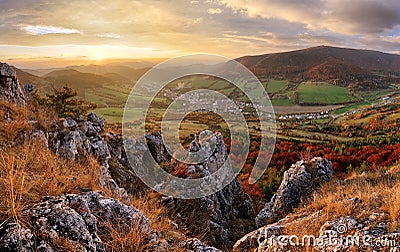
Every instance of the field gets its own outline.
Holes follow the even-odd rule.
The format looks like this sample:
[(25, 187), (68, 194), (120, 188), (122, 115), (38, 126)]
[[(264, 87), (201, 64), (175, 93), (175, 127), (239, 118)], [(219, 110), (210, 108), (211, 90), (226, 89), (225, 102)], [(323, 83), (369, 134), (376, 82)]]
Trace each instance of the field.
[(314, 106), (306, 106), (294, 105), (291, 105), (287, 106), (274, 106), (274, 110), (276, 114), (287, 114), (306, 113), (311, 113), (329, 110), (336, 110), (340, 109), (344, 106), (342, 105), (334, 105)]
[(283, 80), (276, 80), (272, 79), (267, 82), (268, 83), (263, 83), (265, 88), (266, 88), (267, 93), (275, 93), (280, 91), (284, 89), (287, 85), (287, 81)]
[[(382, 102), (382, 97), (388, 95), (394, 95), (397, 90), (391, 89), (357, 92), (352, 97), (347, 89), (326, 83), (316, 82), (292, 83), (285, 80), (275, 80), (271, 79), (262, 83), (270, 98), (276, 114), (303, 114), (331, 110), (336, 119), (327, 118), (322, 120), (318, 119), (304, 122), (284, 122), (284, 128), (278, 123), (278, 137), (282, 139), (295, 139), (316, 142), (337, 140), (342, 141), (349, 140), (349, 133), (334, 134), (320, 130), (327, 125), (343, 124), (344, 113), (368, 107), (372, 104)], [(165, 110), (173, 99), (182, 94), (195, 89), (210, 89), (220, 92), (234, 100), (241, 101), (249, 100), (240, 90), (233, 85), (221, 79), (206, 77), (195, 77), (191, 76), (179, 79), (169, 84), (166, 88), (168, 94), (166, 98), (164, 92), (160, 92), (153, 100), (152, 106), (146, 115), (147, 119), (146, 128), (160, 129), (160, 123)], [(84, 94), (85, 101), (95, 102), (99, 107), (94, 111), (104, 117), (107, 122), (114, 124), (121, 124), (124, 112), (124, 108), (132, 85), (106, 85), (95, 88), (87, 89)], [(180, 138), (188, 137), (195, 132), (205, 129), (215, 129), (222, 126), (218, 120), (216, 121), (209, 116), (206, 121), (201, 114), (195, 114), (181, 123)], [(128, 112), (138, 118), (145, 115), (145, 110), (138, 108), (133, 108)], [(372, 117), (366, 116), (357, 120), (345, 121), (350, 124), (359, 123), (367, 123)], [(249, 95), (258, 95), (258, 91), (247, 86)], [(146, 101), (147, 97), (136, 97), (136, 101)], [(138, 126), (141, 122), (137, 121), (134, 125)], [(398, 118), (396, 113), (391, 119)]]
[(358, 99), (349, 94), (346, 88), (333, 85), (325, 83), (301, 83), (297, 89), (299, 104), (303, 104), (307, 105), (318, 104), (324, 105), (331, 104), (341, 104), (345, 103), (354, 102)]

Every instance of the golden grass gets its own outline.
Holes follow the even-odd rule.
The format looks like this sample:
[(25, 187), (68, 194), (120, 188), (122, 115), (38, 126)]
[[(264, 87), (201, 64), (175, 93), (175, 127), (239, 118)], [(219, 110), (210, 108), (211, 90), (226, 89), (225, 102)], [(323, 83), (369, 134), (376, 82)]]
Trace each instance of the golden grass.
[(0, 220), (3, 221), (11, 218), (18, 219), (27, 207), (39, 201), (41, 197), (48, 195), (58, 195), (66, 193), (78, 193), (82, 191), (97, 189), (99, 188), (95, 174), (99, 167), (96, 161), (91, 158), (79, 162), (71, 163), (58, 159), (56, 155), (39, 143), (32, 141), (28, 141), (23, 145), (11, 148), (2, 148), (0, 151)]
[[(34, 139), (29, 141), (29, 136), (34, 128), (45, 130), (49, 129), (53, 123), (59, 119), (50, 112), (35, 108), (27, 108), (17, 107), (12, 104), (0, 101), (0, 227), (10, 221), (29, 227), (29, 222), (24, 219), (24, 211), (39, 201), (44, 196), (53, 196), (71, 193), (78, 193), (91, 190), (101, 190), (111, 196), (111, 192), (105, 188), (101, 188), (98, 182), (98, 177), (101, 173), (99, 165), (94, 157), (88, 156), (74, 162), (70, 162), (58, 157), (43, 144)], [(98, 224), (101, 237), (108, 251), (144, 251), (152, 249), (147, 239), (149, 234), (143, 232), (136, 226), (115, 226), (111, 221), (101, 220)], [(182, 241), (184, 237), (177, 232), (172, 232), (174, 228), (167, 216), (167, 211), (161, 204), (158, 194), (149, 194), (144, 196), (131, 199), (131, 205), (142, 211), (152, 221), (152, 229), (156, 229), (172, 244)], [(57, 251), (78, 251), (75, 244), (72, 244), (67, 238), (51, 239), (44, 237)], [(39, 237), (46, 234), (36, 233)], [(173, 251), (180, 251), (177, 246)]]
[[(313, 235), (318, 236), (319, 229), (326, 221), (348, 216), (361, 220), (368, 217), (373, 213), (385, 213), (386, 215), (375, 221), (378, 223), (382, 221), (388, 222), (393, 230), (399, 227), (400, 215), (400, 175), (397, 173), (375, 173), (375, 174), (355, 176), (343, 181), (335, 181), (328, 184), (321, 188), (305, 206), (299, 208), (296, 214), (292, 215), (290, 220), (292, 223), (285, 229), (285, 233), (299, 235)], [(311, 214), (321, 210), (321, 215), (311, 220), (306, 218), (304, 220), (300, 219), (296, 221), (297, 216)]]
[(107, 251), (117, 252), (128, 251), (136, 252), (143, 251), (148, 251), (151, 249), (151, 245), (146, 239), (149, 234), (140, 229), (140, 227), (135, 225), (129, 226), (128, 225), (122, 226), (117, 226), (111, 221), (104, 221), (99, 224), (100, 236)]
[[(136, 196), (131, 198), (130, 205), (142, 211), (144, 215), (150, 219), (151, 223), (151, 230), (156, 230), (151, 232), (158, 232), (159, 239), (163, 239), (168, 242), (169, 246), (168, 251), (186, 251), (179, 247), (179, 243), (186, 239), (185, 232), (182, 228), (175, 229), (173, 222), (168, 218), (168, 210), (161, 203), (160, 199), (161, 195), (154, 192), (149, 192), (148, 194), (141, 196)], [(118, 252), (129, 251), (134, 252), (149, 251), (153, 251), (155, 244), (148, 241), (148, 237), (154, 235), (154, 234), (142, 231), (139, 226), (131, 225), (116, 226), (111, 220), (99, 221), (99, 235), (103, 242), (107, 251)]]

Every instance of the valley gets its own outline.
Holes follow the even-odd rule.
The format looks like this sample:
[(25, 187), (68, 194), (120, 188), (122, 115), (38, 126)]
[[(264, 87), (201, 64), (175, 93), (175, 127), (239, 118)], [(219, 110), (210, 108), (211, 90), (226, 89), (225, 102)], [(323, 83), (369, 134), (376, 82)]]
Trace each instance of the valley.
[[(201, 237), (208, 243), (216, 247), (233, 246), (234, 241), (238, 241), (234, 248), (247, 243), (239, 239), (248, 232), (254, 230), (253, 213), (259, 213), (255, 218), (257, 225), (264, 225), (264, 210), (274, 214), (267, 204), (275, 204), (281, 186), (290, 186), (285, 179), (286, 174), (294, 169), (302, 169), (303, 162), (316, 162), (330, 174), (328, 180), (333, 178), (338, 181), (344, 178), (370, 176), (372, 180), (376, 174), (385, 173), (398, 165), (400, 158), (400, 136), (397, 129), (400, 124), (400, 80), (381, 71), (379, 77), (374, 77), (361, 86), (360, 76), (354, 79), (320, 78), (298, 79), (298, 75), (274, 75), (266, 76), (264, 72), (259, 77), (261, 84), (267, 92), (274, 110), (276, 125), (276, 139), (266, 138), (274, 147), (261, 150), (262, 145), (260, 123), (255, 109), (247, 95), (259, 97), (258, 91), (250, 88), (245, 93), (233, 84), (212, 76), (196, 75), (186, 76), (170, 82), (154, 97), (131, 95), (140, 106), (151, 100), (151, 105), (146, 113), (138, 106), (125, 111), (125, 105), (132, 88), (147, 68), (128, 70), (128, 66), (120, 67), (115, 65), (110, 68), (106, 67), (80, 67), (63, 69), (16, 71), (20, 84), (35, 84), (35, 95), (43, 96), (67, 86), (77, 91), (76, 99), (95, 104), (97, 108), (86, 117), (71, 119), (57, 119), (50, 107), (33, 107), (38, 115), (27, 115), (37, 121), (35, 127), (48, 131), (52, 137), (45, 141), (52, 148), (62, 148), (55, 151), (69, 159), (80, 153), (93, 153), (107, 172), (102, 183), (116, 192), (145, 190), (130, 171), (125, 168), (126, 161), (118, 148), (122, 148), (120, 136), (122, 126), (127, 126), (132, 132), (144, 125), (153, 156), (164, 170), (178, 178), (201, 177), (204, 165), (212, 167), (208, 161), (201, 165), (189, 166), (166, 155), (160, 133), (162, 123), (169, 128), (171, 122), (162, 118), (170, 104), (177, 98), (192, 90), (204, 89), (218, 92), (233, 100), (233, 104), (215, 100), (203, 95), (191, 95), (182, 100), (182, 112), (185, 106), (200, 107), (211, 104), (211, 112), (198, 109), (186, 114), (180, 124), (177, 138), (185, 148), (194, 148), (198, 134), (207, 130), (220, 133), (220, 153), (215, 154), (215, 159), (228, 154), (233, 165), (244, 163), (232, 190), (240, 190), (235, 199), (222, 203), (240, 209), (236, 201), (243, 203), (251, 200), (251, 205), (243, 216), (230, 213), (220, 215), (210, 212), (210, 216), (218, 216), (218, 228), (214, 230), (199, 217), (193, 216), (191, 210), (201, 208), (197, 201), (177, 201), (176, 205), (160, 195), (148, 196), (133, 200), (146, 209), (148, 202), (160, 203), (166, 201), (169, 208), (182, 213), (183, 226), (190, 237)], [(230, 128), (225, 120), (214, 112), (218, 109), (238, 116), (244, 114), (250, 139), (249, 153), (244, 153), (234, 146), (243, 146), (244, 138), (230, 139), (232, 129), (247, 130), (235, 124)], [(271, 159), (262, 177), (255, 184), (249, 185), (248, 180), (258, 157), (265, 166), (269, 155)], [(20, 132), (11, 125), (0, 136), (11, 141), (17, 140)], [(59, 140), (63, 145), (78, 144), (82, 141), (92, 141), (90, 149), (84, 144), (70, 148), (59, 147)], [(140, 118), (145, 116), (145, 121), (127, 121), (122, 125), (123, 114)], [(174, 236), (166, 226), (161, 226), (165, 233), (174, 237), (170, 241), (173, 246), (181, 239)], [(224, 240), (217, 239), (226, 228), (234, 236)], [(338, 67), (329, 60), (323, 67), (328, 68)], [(234, 229), (238, 223), (246, 227), (247, 231)], [(79, 185), (85, 187), (95, 187), (82, 181)], [(221, 197), (229, 197), (231, 191), (225, 191)], [(202, 229), (213, 230), (201, 236)], [(160, 215), (149, 208), (146, 213)], [(21, 130), (28, 130), (30, 126), (24, 124)], [(124, 189), (116, 189), (118, 184), (124, 185)], [(221, 204), (218, 199), (213, 199), (214, 204)], [(161, 206), (159, 211), (170, 212)], [(353, 67), (347, 66), (346, 71), (352, 71)], [(11, 110), (4, 103), (5, 111)], [(14, 155), (10, 148), (7, 155)], [(95, 195), (96, 200), (101, 200), (101, 196)], [(306, 207), (303, 211), (314, 211)], [(88, 197), (82, 194), (75, 197)], [(109, 71), (118, 69), (118, 73)], [(234, 111), (236, 105), (240, 111)], [(127, 177), (133, 181), (127, 183)], [(378, 185), (387, 186), (378, 181)], [(159, 74), (166, 74), (161, 69)], [(368, 75), (364, 69), (361, 73)], [(255, 62), (244, 62), (251, 65)], [(46, 105), (55, 106), (51, 102)], [(51, 119), (45, 117), (46, 112)], [(95, 114), (101, 115), (105, 121)], [(328, 185), (324, 190), (330, 190)]]
[[(299, 80), (297, 75), (278, 76), (272, 73), (269, 78), (256, 67), (272, 57), (281, 64), (286, 60), (292, 61), (297, 59), (299, 53), (311, 64), (312, 59), (307, 54), (311, 55), (317, 59), (315, 64), (320, 64), (323, 59), (319, 54), (329, 53), (342, 55), (342, 49), (320, 47), (280, 55), (252, 57), (252, 61), (237, 59), (247, 65), (256, 73), (262, 74), (259, 78), (269, 96), (275, 112), (276, 124), (276, 149), (267, 172), (255, 187), (245, 187), (248, 194), (256, 197), (258, 202), (261, 198), (268, 198), (276, 189), (282, 173), (286, 168), (304, 155), (328, 157), (333, 163), (335, 172), (347, 172), (349, 168), (364, 171), (381, 165), (385, 166), (395, 163), (397, 152), (390, 156), (382, 156), (382, 148), (394, 148), (399, 144), (398, 140), (397, 125), (400, 125), (400, 110), (399, 79), (385, 73), (379, 63), (374, 69), (370, 65), (358, 74), (368, 75), (367, 71), (380, 71), (379, 77), (372, 78), (376, 83), (371, 85), (371, 80), (361, 83), (360, 76), (345, 83), (340, 77), (341, 71), (352, 71), (356, 68), (348, 66), (344, 69), (337, 69), (339, 75), (315, 77)], [(97, 106), (95, 112), (104, 117), (109, 129), (120, 132), (125, 103), (133, 86), (140, 77), (140, 74), (128, 75), (120, 70), (118, 74), (106, 72), (107, 67), (102, 67), (103, 75), (79, 72), (75, 68), (51, 71), (40, 77), (33, 78), (28, 73), (25, 82), (29, 80), (38, 83), (39, 89), (52, 86), (57, 87), (70, 83), (76, 83), (71, 86), (77, 89), (79, 96), (87, 102), (94, 102)], [(253, 166), (253, 158), (260, 154), (257, 149), (260, 143), (259, 123), (255, 111), (246, 95), (234, 85), (224, 80), (209, 76), (195, 75), (184, 77), (171, 82), (153, 98), (149, 97), (136, 97), (136, 101), (154, 99), (146, 116), (145, 126), (148, 132), (160, 131), (164, 113), (172, 101), (181, 95), (191, 90), (202, 89), (217, 91), (233, 100), (246, 118), (252, 143), (249, 155), (246, 159), (246, 165)], [(222, 132), (229, 148), (230, 144), (229, 139), (230, 134), (226, 122), (215, 113), (202, 111), (193, 111), (184, 118), (180, 125), (178, 137), (183, 145), (188, 146), (194, 138), (194, 133), (206, 130)], [(364, 163), (351, 159), (349, 155), (354, 155), (354, 150), (346, 150), (354, 146), (370, 149), (369, 154), (377, 158)], [(185, 102), (194, 106), (210, 103), (207, 98), (195, 96)], [(140, 108), (131, 108), (128, 113), (137, 117), (144, 115)], [(324, 69), (336, 69), (337, 65), (328, 58), (324, 65)], [(243, 186), (248, 176), (248, 169), (244, 169), (240, 178)], [(223, 107), (227, 112), (232, 109), (225, 104), (214, 103), (216, 107)], [(362, 68), (364, 63), (348, 59), (348, 64), (355, 64)], [(365, 53), (378, 54), (375, 52), (351, 51), (352, 55), (359, 52), (361, 59)], [(131, 122), (130, 127), (139, 128), (142, 122)], [(145, 73), (145, 69), (138, 69), (134, 73)], [(251, 90), (246, 91), (251, 95), (258, 95)], [(390, 56), (394, 62), (399, 56)], [(275, 69), (281, 69), (272, 62)], [(385, 157), (393, 161), (385, 162)], [(238, 159), (246, 158), (239, 155)], [(310, 71), (303, 68), (304, 72)], [(80, 71), (86, 70), (81, 67)]]

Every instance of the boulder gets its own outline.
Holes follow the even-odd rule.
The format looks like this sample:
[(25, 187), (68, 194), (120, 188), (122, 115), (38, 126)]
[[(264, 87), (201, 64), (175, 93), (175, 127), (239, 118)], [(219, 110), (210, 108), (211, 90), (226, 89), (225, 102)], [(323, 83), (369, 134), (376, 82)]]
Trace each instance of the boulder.
[[(104, 120), (91, 111), (87, 117), (81, 116), (75, 119), (69, 118), (61, 119), (59, 123), (54, 125), (48, 134), (48, 147), (52, 150), (59, 156), (70, 161), (74, 161), (80, 158), (88, 155), (92, 155), (96, 157), (100, 165), (99, 181), (101, 186), (108, 189), (114, 195), (129, 201), (129, 197), (127, 192), (124, 188), (128, 188), (128, 183), (121, 183), (121, 187), (112, 176), (118, 178), (118, 183), (123, 178), (130, 181), (140, 183), (130, 168), (125, 169), (122, 164), (126, 165), (128, 163), (123, 160), (123, 156), (121, 152), (123, 148), (122, 141), (118, 142), (119, 153), (115, 151), (116, 147), (113, 141), (109, 144), (104, 136)], [(135, 187), (130, 183), (130, 192), (135, 191)], [(117, 169), (115, 167), (115, 163), (122, 166)], [(111, 134), (107, 139), (114, 138), (114, 135)], [(113, 158), (112, 162), (109, 160)], [(112, 168), (110, 164), (114, 165)]]
[(317, 157), (308, 162), (303, 160), (292, 165), (291, 168), (284, 173), (283, 181), (277, 191), (272, 198), (270, 202), (267, 202), (265, 206), (256, 217), (256, 223), (257, 227), (261, 227), (272, 222), (288, 213), (306, 199), (322, 184), (328, 182), (332, 179), (333, 170), (331, 162), (325, 159)]
[(11, 102), (21, 106), (26, 106), (29, 102), (29, 91), (31, 91), (31, 86), (27, 86), (26, 88), (19, 83), (16, 72), (12, 67), (4, 63), (0, 63), (0, 100)]
[(206, 245), (198, 239), (197, 238), (193, 238), (184, 241), (180, 243), (180, 247), (184, 249), (186, 250), (184, 251), (199, 252), (221, 252), (223, 251)]
[(155, 160), (157, 163), (166, 162), (171, 162), (171, 156), (164, 144), (162, 136), (160, 132), (155, 132), (151, 134), (146, 134), (145, 137), (147, 141), (148, 147)]
[[(42, 202), (25, 211), (26, 220), (30, 223), (30, 229), (23, 227), (16, 223), (11, 222), (0, 229), (0, 251), (57, 251), (49, 244), (54, 244), (62, 239), (72, 245), (79, 251), (105, 251), (105, 247), (99, 235), (99, 222), (105, 222), (112, 223), (114, 228), (126, 226), (136, 228), (145, 235), (148, 234), (150, 238), (154, 239), (151, 233), (150, 221), (142, 212), (135, 208), (125, 205), (116, 199), (105, 197), (101, 192), (88, 192), (80, 194), (72, 194), (54, 197), (45, 197)], [(39, 244), (42, 249), (35, 247)], [(36, 233), (35, 237), (31, 234)]]
[[(361, 221), (349, 216), (342, 217), (330, 220), (322, 224), (317, 235), (307, 234), (307, 239), (303, 240), (304, 236), (297, 235), (298, 243), (294, 246), (297, 247), (295, 251), (315, 251), (328, 252), (351, 251), (366, 251), (370, 252), (377, 251), (397, 251), (400, 247), (400, 232), (388, 232), (381, 221), (388, 217), (383, 213), (373, 213), (367, 218)], [(288, 237), (297, 234), (289, 234), (285, 233), (285, 228), (296, 222), (312, 222), (318, 220), (321, 215), (321, 211), (310, 214), (295, 214), (284, 218), (275, 223), (264, 226), (246, 235), (236, 242), (233, 248), (233, 252), (252, 251), (266, 252), (279, 251), (289, 251), (293, 246), (289, 246), (287, 241)], [(308, 249), (303, 245), (309, 245)], [(292, 242), (297, 242), (294, 238)]]

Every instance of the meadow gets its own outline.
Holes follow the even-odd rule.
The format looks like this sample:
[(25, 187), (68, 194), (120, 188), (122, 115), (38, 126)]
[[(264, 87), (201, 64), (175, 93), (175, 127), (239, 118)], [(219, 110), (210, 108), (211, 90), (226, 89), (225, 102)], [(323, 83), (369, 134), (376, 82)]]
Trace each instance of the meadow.
[(325, 83), (304, 82), (299, 85), (296, 91), (298, 95), (299, 99), (299, 104), (310, 105), (315, 104), (319, 105), (336, 104), (340, 104), (354, 102), (358, 101), (358, 99), (350, 95), (347, 89), (343, 87), (336, 86), (331, 84)]

